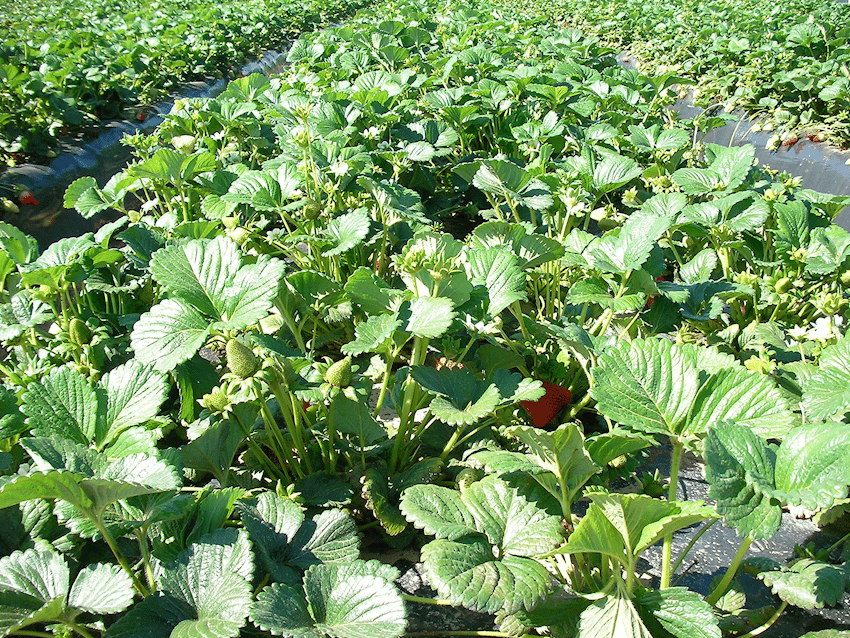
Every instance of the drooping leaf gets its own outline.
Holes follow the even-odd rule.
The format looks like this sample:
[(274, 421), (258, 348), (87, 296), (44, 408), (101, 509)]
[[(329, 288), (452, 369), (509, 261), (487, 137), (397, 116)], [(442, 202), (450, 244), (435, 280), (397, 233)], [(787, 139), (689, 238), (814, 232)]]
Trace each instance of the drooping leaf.
[(594, 463), (586, 449), (583, 435), (575, 424), (563, 424), (552, 432), (525, 426), (516, 426), (508, 429), (508, 433), (512, 434), (529, 447), (530, 451), (529, 457), (539, 466), (555, 475), (563, 492), (554, 496), (559, 497), (564, 494), (569, 502), (575, 500), (577, 493), (589, 479), (601, 469)]
[(504, 246), (496, 247), (468, 252), (468, 260), (470, 280), (473, 284), (485, 286), (489, 300), (488, 311), (490, 315), (494, 317), (499, 315), (503, 309), (515, 302), (526, 299), (525, 281), (526, 277), (519, 265), (517, 258), (511, 250)]
[(778, 501), (763, 493), (761, 487), (774, 485), (774, 463), (773, 454), (762, 440), (747, 427), (724, 421), (711, 429), (705, 441), (706, 478), (711, 484), (709, 495), (717, 501), (716, 508), (730, 526), (734, 527), (740, 535), (756, 539), (772, 537), (780, 528), (782, 512)]
[(272, 634), (294, 638), (320, 638), (324, 636), (335, 638), (397, 638), (403, 634), (406, 628), (404, 603), (398, 590), (389, 582), (376, 564), (357, 561), (344, 565), (314, 565), (304, 574), (304, 589), (277, 583), (265, 588), (259, 595), (251, 613), (251, 619), (255, 625)]
[[(423, 562), (431, 582), (440, 595), (474, 610), (494, 612), (503, 609), (508, 613), (530, 606), (545, 594), (549, 586), (549, 578), (541, 564), (529, 557), (545, 554), (558, 543), (561, 528), (555, 500), (534, 481), (524, 481), (519, 485), (511, 485), (492, 475), (472, 484), (461, 494), (436, 486), (416, 485), (406, 490), (402, 497), (402, 510), (407, 518), (417, 526), (433, 531), (439, 538), (422, 548)], [(444, 512), (452, 512), (449, 519)]]
[(300, 582), (302, 572), (312, 565), (321, 563), (330, 564), (350, 562), (359, 556), (359, 541), (356, 527), (349, 515), (340, 510), (326, 510), (307, 521), (297, 503), (265, 491), (254, 503), (238, 503), (242, 519), (259, 556), (265, 567), (276, 581), (291, 584)]
[(822, 353), (817, 370), (803, 383), (803, 405), (808, 419), (816, 421), (832, 418), (842, 418), (850, 409), (850, 338), (846, 335), (835, 344), (828, 346)]
[(644, 551), (667, 535), (694, 524), (717, 517), (712, 508), (704, 506), (702, 501), (666, 502), (641, 494), (626, 494), (590, 492), (592, 504), (587, 513), (576, 527), (564, 547), (558, 549), (557, 553), (571, 553), (588, 552), (606, 554), (627, 566), (635, 561)]
[(173, 561), (161, 569), (158, 575), (159, 590), (133, 607), (108, 629), (106, 636), (128, 638), (149, 636), (153, 627), (160, 636), (210, 638), (234, 638), (245, 624), (251, 604), (251, 579), (253, 572), (253, 563), (247, 533), (230, 528), (220, 530), (191, 545)]
[(653, 638), (644, 624), (630, 599), (618, 596), (606, 596), (589, 606), (581, 612), (577, 638), (605, 637), (632, 638)]
[(759, 578), (772, 588), (773, 593), (793, 605), (806, 609), (821, 608), (825, 605), (835, 605), (841, 598), (844, 592), (846, 576), (840, 566), (808, 559), (801, 559), (788, 568), (776, 571), (764, 571), (759, 574)]
[(712, 608), (696, 593), (681, 587), (673, 587), (661, 590), (650, 590), (640, 594), (634, 598), (634, 604), (648, 626), (653, 620), (657, 622), (668, 632), (677, 638), (721, 638), (721, 632)]

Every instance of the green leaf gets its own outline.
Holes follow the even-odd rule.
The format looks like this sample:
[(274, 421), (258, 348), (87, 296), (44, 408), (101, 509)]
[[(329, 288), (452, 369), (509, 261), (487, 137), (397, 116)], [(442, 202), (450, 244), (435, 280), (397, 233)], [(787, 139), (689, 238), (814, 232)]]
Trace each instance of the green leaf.
[(65, 600), (69, 586), (69, 570), (61, 555), (53, 551), (43, 552), (32, 550), (14, 553), (0, 559), (0, 635), (6, 636), (17, 630), (32, 624), (55, 621), (61, 618), (65, 607)]
[(631, 638), (653, 638), (651, 634), (642, 621), (631, 600), (617, 596), (606, 596), (591, 605), (581, 612), (577, 638), (600, 638), (604, 637)]
[(79, 572), (68, 595), (68, 606), (95, 614), (113, 614), (124, 610), (132, 604), (135, 592), (132, 581), (127, 573), (117, 565), (99, 563), (85, 567)]
[(45, 603), (57, 598), (64, 600), (69, 591), (70, 581), (70, 573), (67, 565), (59, 553), (52, 551), (43, 552), (30, 549), (22, 552), (17, 551), (8, 556), (0, 558), (0, 590), (20, 593), (38, 599)]
[(55, 471), (35, 472), (28, 475), (20, 475), (0, 477), (0, 509), (26, 501), (34, 499), (61, 499), (79, 507), (90, 507), (92, 503), (83, 491), (79, 484), (83, 477), (72, 473)]
[(772, 452), (761, 439), (748, 428), (731, 422), (723, 422), (710, 429), (705, 444), (706, 477), (711, 486), (709, 495), (717, 501), (716, 508), (730, 526), (734, 527), (740, 535), (756, 539), (772, 537), (780, 528), (782, 511), (778, 501), (763, 492), (764, 488), (771, 489), (774, 484), (774, 461)]
[(24, 417), (17, 404), (17, 397), (13, 391), (3, 386), (0, 386), (0, 440), (21, 434), (27, 430)]
[(711, 348), (701, 352), (694, 348), (680, 347), (666, 340), (654, 338), (626, 343), (607, 349), (600, 357), (600, 366), (595, 370), (596, 384), (592, 392), (600, 411), (619, 423), (650, 434), (662, 434), (688, 439), (700, 439), (711, 425), (722, 420), (735, 419), (765, 431), (769, 428), (781, 437), (796, 419), (786, 401), (769, 377), (751, 372), (734, 363), (727, 363), (715, 370), (706, 370), (707, 355), (718, 352)]
[(106, 391), (107, 407), (104, 423), (98, 430), (97, 443), (108, 443), (127, 428), (142, 424), (156, 416), (168, 393), (169, 385), (165, 377), (151, 367), (146, 366), (135, 360), (131, 360), (107, 373), (99, 384)]
[(528, 171), (507, 160), (488, 159), (477, 162), (478, 168), (472, 180), (473, 185), (483, 191), (503, 198), (511, 202), (522, 204), (533, 210), (544, 210), (552, 205), (553, 201), (548, 186), (539, 180), (535, 179)]
[(635, 161), (627, 157), (616, 155), (609, 155), (596, 165), (592, 174), (592, 188), (599, 197), (624, 185), (641, 175), (644, 170)]
[(341, 349), (344, 354), (354, 356), (368, 352), (381, 353), (392, 347), (392, 337), (401, 326), (401, 321), (396, 313), (391, 314), (378, 314), (367, 317), (366, 321), (358, 324), (355, 328), (355, 339), (344, 344)]
[(335, 218), (328, 224), (325, 230), (325, 235), (332, 243), (332, 247), (322, 252), (323, 258), (343, 253), (360, 244), (367, 237), (370, 227), (370, 217), (366, 209), (360, 209)]
[[(588, 480), (601, 469), (594, 463), (586, 449), (583, 434), (575, 424), (563, 424), (552, 432), (525, 426), (515, 426), (507, 429), (508, 433), (516, 437), (530, 448), (529, 458), (542, 468), (552, 473), (558, 478), (558, 482), (565, 494), (568, 502), (574, 501), (579, 491)], [(554, 494), (557, 498), (562, 495)]]
[(217, 477), (225, 477), (232, 464), (237, 451), (246, 437), (245, 433), (233, 419), (229, 418), (211, 426), (197, 438), (191, 441), (181, 449), (181, 456), (184, 466), (204, 472), (210, 472)]
[(351, 298), (354, 303), (358, 304), (367, 315), (372, 316), (386, 313), (393, 308), (393, 299), (399, 297), (401, 292), (392, 288), (366, 267), (359, 267), (348, 279), (345, 284), (345, 291)]
[(229, 330), (245, 328), (267, 315), (277, 295), (285, 266), (281, 260), (260, 256), (255, 263), (241, 266), (235, 274), (231, 274), (231, 280), (224, 292), (224, 302), (220, 306), (222, 310), (221, 320), (214, 325), (217, 329)]
[(436, 540), (422, 548), (422, 558), (428, 578), (440, 595), (471, 610), (492, 613), (502, 610), (509, 614), (524, 608), (529, 608), (547, 592), (550, 586), (549, 575), (540, 563), (530, 558), (508, 555), (499, 560), (494, 557), (493, 549), (482, 536), (468, 536), (458, 541)]
[(523, 270), (530, 269), (557, 258), (563, 253), (563, 246), (555, 239), (537, 234), (529, 234), (528, 230), (521, 224), (496, 221), (491, 221), (478, 225), (468, 237), (469, 247), (473, 255), (477, 250), (503, 246), (509, 247)]
[(191, 358), (204, 343), (209, 335), (211, 327), (207, 319), (192, 306), (180, 299), (167, 299), (155, 306), (135, 323), (131, 336), (131, 343), (137, 358), (143, 363), (152, 364), (155, 369), (161, 372), (167, 372), (173, 369), (179, 364)]
[(793, 605), (806, 609), (821, 608), (825, 605), (836, 605), (843, 595), (845, 584), (845, 574), (841, 567), (808, 559), (803, 559), (780, 571), (768, 571), (759, 573), (759, 578), (772, 588), (773, 593)]
[(427, 534), (454, 541), (477, 532), (473, 516), (461, 499), (458, 491), (444, 487), (423, 485), (414, 485), (403, 492), (401, 502), (401, 511), (417, 528), (421, 529)]
[(666, 502), (641, 494), (625, 494), (592, 492), (588, 495), (593, 503), (564, 546), (558, 549), (556, 553), (600, 553), (610, 556), (628, 567), (648, 548), (670, 533), (717, 516), (712, 509), (703, 505), (702, 501), (684, 502)]
[(850, 425), (835, 423), (819, 423), (800, 426), (794, 429), (782, 443), (776, 454), (774, 476), (776, 491), (771, 493), (782, 502), (812, 510), (830, 508), (838, 500), (846, 497), (850, 483)]
[(850, 234), (835, 223), (826, 228), (817, 228), (812, 230), (806, 258), (806, 271), (816, 274), (826, 274), (834, 272), (842, 265), (850, 254)]
[(650, 434), (677, 434), (684, 431), (695, 395), (699, 386), (699, 372), (690, 352), (677, 347), (669, 341), (662, 339), (636, 340), (605, 351), (599, 358), (599, 365), (594, 372), (596, 383), (592, 393), (600, 411), (615, 421)]
[(258, 627), (275, 635), (297, 638), (317, 638), (325, 635), (334, 638), (397, 638), (403, 634), (406, 628), (404, 603), (397, 589), (385, 579), (377, 566), (359, 561), (344, 566), (314, 565), (304, 575), (304, 590), (280, 584), (275, 584), (263, 590), (258, 597), (251, 613), (251, 619)]
[(619, 230), (608, 232), (591, 250), (595, 266), (602, 271), (620, 274), (639, 269), (647, 260), (655, 243), (673, 224), (673, 217), (661, 214), (650, 208), (642, 208), (637, 212), (632, 214)]
[(409, 305), (410, 313), (404, 329), (415, 336), (431, 339), (442, 336), (449, 328), (455, 316), (454, 305), (451, 299), (444, 297), (420, 297), (412, 300)]
[(169, 290), (174, 295), (182, 299), (204, 315), (219, 317), (219, 306), (224, 298), (223, 293), (229, 282), (230, 276), (238, 270), (241, 261), (238, 245), (223, 235), (211, 241), (201, 240), (194, 240), (165, 247), (154, 254), (150, 266), (154, 279)]
[(104, 401), (81, 374), (67, 367), (59, 367), (54, 369), (40, 381), (35, 381), (30, 384), (23, 396), (21, 410), (27, 417), (27, 425), (35, 436), (45, 436), (57, 435), (75, 442), (87, 445), (95, 439), (98, 420), (105, 408)]
[(302, 572), (312, 565), (320, 563), (332, 564), (349, 562), (359, 557), (359, 539), (356, 526), (350, 516), (341, 510), (326, 510), (306, 521), (301, 508), (294, 502), (265, 491), (255, 502), (241, 502), (237, 504), (243, 522), (256, 548), (257, 554), (275, 581), (292, 584), (300, 582)]
[(228, 638), (236, 636), (246, 620), (251, 602), (251, 580), (253, 565), (247, 534), (231, 528), (220, 530), (191, 546), (161, 570), (158, 576), (159, 593), (142, 601), (109, 628), (108, 636), (146, 636), (148, 621), (161, 626), (163, 630), (159, 635)]
[(850, 409), (850, 336), (845, 335), (836, 344), (826, 347), (821, 354), (818, 368), (803, 385), (803, 399), (802, 404), (808, 419), (816, 421), (832, 418), (842, 419)]
[(330, 410), (333, 425), (338, 433), (350, 435), (359, 449), (365, 449), (380, 440), (388, 438), (386, 430), (376, 421), (367, 405), (361, 401), (355, 401), (349, 398), (342, 393), (338, 393), (332, 400)]
[(706, 156), (710, 162), (709, 167), (704, 169), (692, 168), (682, 168), (676, 171), (672, 176), (673, 181), (681, 187), (686, 194), (693, 195), (702, 195), (714, 192), (730, 193), (743, 183), (746, 178), (753, 163), (755, 155), (755, 147), (748, 145), (728, 148), (713, 144), (706, 144), (707, 151)]
[(487, 291), (489, 300), (488, 313), (494, 317), (499, 315), (501, 311), (515, 302), (526, 299), (525, 281), (526, 277), (519, 265), (517, 258), (511, 250), (504, 246), (468, 251), (467, 255), (470, 280), (474, 285), (483, 285)]
[(696, 593), (680, 587), (672, 587), (661, 590), (650, 590), (636, 596), (633, 601), (639, 613), (649, 625), (649, 616), (656, 621), (668, 632), (678, 638), (721, 638), (721, 632), (712, 608)]
[(542, 565), (531, 558), (551, 550), (560, 540), (561, 529), (559, 516), (549, 512), (557, 510), (557, 503), (541, 487), (529, 479), (516, 486), (490, 476), (472, 484), (461, 494), (436, 486), (415, 485), (406, 490), (402, 498), (402, 512), (418, 527), (433, 531), (439, 537), (422, 549), (423, 564), (432, 584), (442, 596), (474, 610), (493, 612), (503, 609), (508, 613), (529, 607), (549, 589), (549, 577)]
[(701, 251), (679, 269), (679, 274), (685, 284), (693, 284), (699, 282), (708, 281), (718, 264), (718, 258), (716, 252), (712, 249), (707, 248)]
[(710, 426), (723, 420), (733, 419), (741, 424), (745, 424), (762, 436), (774, 438), (782, 438), (794, 424), (798, 422), (798, 417), (793, 414), (787, 401), (772, 379), (768, 376), (748, 371), (740, 365), (715, 372), (702, 386), (695, 399), (693, 410), (689, 418), (685, 433), (692, 435), (699, 435), (707, 431)]

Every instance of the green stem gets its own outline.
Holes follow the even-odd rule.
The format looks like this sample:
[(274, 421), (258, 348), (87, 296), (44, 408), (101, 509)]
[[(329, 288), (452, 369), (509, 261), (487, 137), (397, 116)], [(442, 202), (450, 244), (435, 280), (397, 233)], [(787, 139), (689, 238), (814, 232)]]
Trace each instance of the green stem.
[(299, 478), (303, 478), (304, 476), (299, 464), (296, 463), (286, 442), (281, 431), (278, 426), (269, 408), (265, 398), (260, 398), (259, 405), (266, 427), (271, 433), (276, 444), (276, 452), (283, 457), (284, 461), (289, 467)]
[(525, 324), (522, 311), (519, 302), (516, 301), (511, 304), (510, 309), (511, 312), (516, 318), (524, 340), (527, 344), (531, 343), (530, 335)]
[(708, 531), (719, 519), (714, 519), (705, 523), (700, 530), (691, 540), (682, 552), (673, 566), (671, 570), (671, 574), (675, 574), (682, 562), (702, 535)]
[(384, 373), (380, 390), (376, 405), (372, 416), (377, 419), (385, 401), (393, 366), (395, 361), (395, 355), (391, 353), (387, 355)]
[(284, 467), (282, 473), (278, 472), (274, 463), (256, 442), (252, 440), (250, 431), (247, 425), (242, 422), (234, 413), (233, 417), (242, 430), (248, 447), (270, 476), (278, 479), (283, 478), (288, 482), (292, 482)]
[(407, 638), (426, 638), (428, 637), (441, 638), (445, 636), (476, 636), (483, 637), (506, 638), (510, 638), (511, 634), (495, 631), (483, 631), (485, 630), (475, 631), (471, 630), (465, 631), (452, 631), (441, 630), (437, 631), (412, 632), (403, 634)]
[(783, 601), (774, 614), (761, 626), (755, 628), (749, 632), (738, 637), (739, 638), (752, 638), (759, 635), (771, 627), (778, 619), (788, 605), (788, 601)]
[(141, 551), (142, 562), (144, 567), (144, 571), (150, 592), (152, 593), (156, 591), (156, 583), (150, 559), (150, 553), (147, 544), (147, 534), (148, 526), (146, 525), (136, 531), (136, 535)]
[[(672, 503), (677, 498), (678, 477), (682, 456), (684, 449), (684, 443), (676, 439), (673, 443), (670, 475), (668, 491), (668, 502)], [(662, 566), (662, 571), (660, 583), (660, 589), (667, 589), (670, 585), (672, 572), (671, 567), (673, 534), (671, 533), (665, 536), (663, 543)]]
[(834, 543), (827, 549), (827, 554), (832, 553), (836, 549), (842, 544), (850, 540), (850, 533), (847, 534)]
[(148, 597), (149, 593), (147, 589), (135, 573), (118, 547), (114, 538), (109, 530), (97, 516), (91, 516), (91, 520), (106, 542), (119, 564), (130, 577), (136, 590), (144, 597)]
[(92, 634), (87, 631), (83, 626), (77, 623), (72, 622), (68, 624), (71, 629), (85, 638), (93, 638)]
[(730, 584), (734, 578), (743, 559), (753, 541), (751, 537), (747, 536), (743, 540), (733, 560), (721, 581), (705, 601), (713, 607), (721, 597), (727, 590)]
[(409, 602), (413, 602), (423, 604), (442, 606), (455, 606), (450, 601), (443, 599), (435, 599), (422, 597), (406, 594), (402, 594), (403, 599)]
[(41, 638), (54, 638), (56, 634), (50, 633), (31, 630), (17, 630), (14, 635), (25, 636), (33, 636)]

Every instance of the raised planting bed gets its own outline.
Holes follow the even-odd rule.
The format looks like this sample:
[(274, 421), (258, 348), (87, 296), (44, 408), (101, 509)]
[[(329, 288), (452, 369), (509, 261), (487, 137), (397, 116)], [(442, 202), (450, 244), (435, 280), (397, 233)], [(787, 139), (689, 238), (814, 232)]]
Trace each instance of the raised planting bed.
[(71, 2), (65, 1), (19, 3), (3, 0), (0, 9), (0, 162), (14, 165), (30, 159), (45, 162), (60, 153), (59, 140), (71, 131), (83, 132), (105, 121), (125, 118), (143, 120), (148, 113), (145, 109), (185, 81), (226, 77), (250, 58), (283, 45), (297, 34), (353, 12), (363, 4), (347, 1), (294, 3), (280, 0), (253, 0), (236, 5), (200, 0), (181, 2), (143, 2), (136, 0)]
[(705, 107), (720, 105), (728, 111), (739, 109), (761, 116), (760, 126), (772, 133), (766, 138), (773, 147), (807, 135), (846, 148), (850, 140), (850, 79), (847, 72), (850, 9), (847, 4), (828, 0), (794, 0), (778, 3), (765, 0), (694, 2), (687, 0), (616, 0), (607, 3), (596, 0), (559, 0), (542, 4), (515, 0), (509, 3), (533, 14), (545, 13), (548, 17), (598, 36), (608, 45), (631, 50), (645, 72), (652, 74), (672, 73), (696, 83), (695, 93), (697, 105)]
[[(831, 222), (848, 200), (800, 188), (794, 178), (756, 166), (754, 148), (704, 144), (702, 120), (673, 120), (665, 108), (676, 99), (673, 76), (651, 77), (622, 67), (596, 39), (493, 6), (400, 2), (300, 38), (291, 49), (285, 75), (237, 78), (216, 98), (178, 100), (151, 136), (133, 138), (136, 160), (101, 187), (91, 176), (73, 181), (64, 199), (84, 217), (115, 210), (121, 219), (39, 251), (33, 240), (8, 224), (0, 225), (2, 388), (0, 627), (5, 634), (47, 635), (54, 630), (85, 636), (328, 636), (351, 638), (482, 631), (494, 636), (714, 638), (757, 635), (790, 607), (815, 609), (843, 604), (847, 577), (846, 507), (850, 474), (850, 337), (845, 336), (850, 234)], [(837, 533), (791, 560), (766, 560), (763, 546), (782, 532), (790, 508)], [(683, 540), (711, 523), (734, 541), (734, 551), (702, 579), (690, 562), (704, 547)], [(419, 605), (458, 608), (464, 630), (424, 624)], [(679, 488), (698, 478), (691, 469), (705, 467), (705, 500)], [(749, 579), (757, 594), (744, 599), (735, 583)]]

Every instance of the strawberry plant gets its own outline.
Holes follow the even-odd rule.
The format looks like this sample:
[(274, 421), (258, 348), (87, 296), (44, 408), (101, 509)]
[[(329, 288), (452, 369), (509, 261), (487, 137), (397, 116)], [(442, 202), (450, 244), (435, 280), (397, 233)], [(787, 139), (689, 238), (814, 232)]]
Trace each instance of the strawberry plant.
[[(845, 538), (799, 551), (799, 559), (783, 565), (747, 555), (753, 541), (774, 535), (785, 506), (807, 510), (823, 523), (839, 521), (847, 507), (847, 376), (848, 234), (832, 223), (846, 200), (802, 190), (794, 180), (755, 165), (753, 149), (704, 144), (702, 138), (722, 117), (677, 122), (665, 114), (681, 79), (669, 71), (653, 78), (621, 67), (598, 39), (499, 7), (402, 0), (296, 40), (283, 75), (235, 79), (218, 98), (180, 100), (149, 138), (132, 137), (135, 159), (104, 185), (84, 177), (67, 188), (65, 203), (87, 217), (110, 208), (124, 214), (118, 222), (45, 248), (7, 224), (0, 225), (0, 609), (0, 634), (107, 636), (402, 636), (411, 624), (410, 604), (454, 605), (492, 613), (500, 635), (719, 637), (727, 627), (757, 636), (789, 605), (809, 608), (834, 604), (846, 585)], [(686, 589), (681, 566), (712, 523), (742, 537), (739, 550), (711, 588)], [(399, 570), (365, 559), (361, 538), (373, 550), (420, 547), (425, 573), (440, 599), (407, 596), (394, 585)], [(712, 502), (686, 500), (677, 488), (684, 460), (705, 465)], [(740, 573), (755, 575), (776, 596), (774, 608), (747, 609), (735, 582)], [(669, 470), (642, 466), (659, 445), (670, 449)], [(799, 47), (815, 52), (817, 34), (799, 29)], [(691, 543), (675, 556), (679, 538), (695, 526)], [(646, 559), (654, 559), (659, 579), (641, 574)]]

